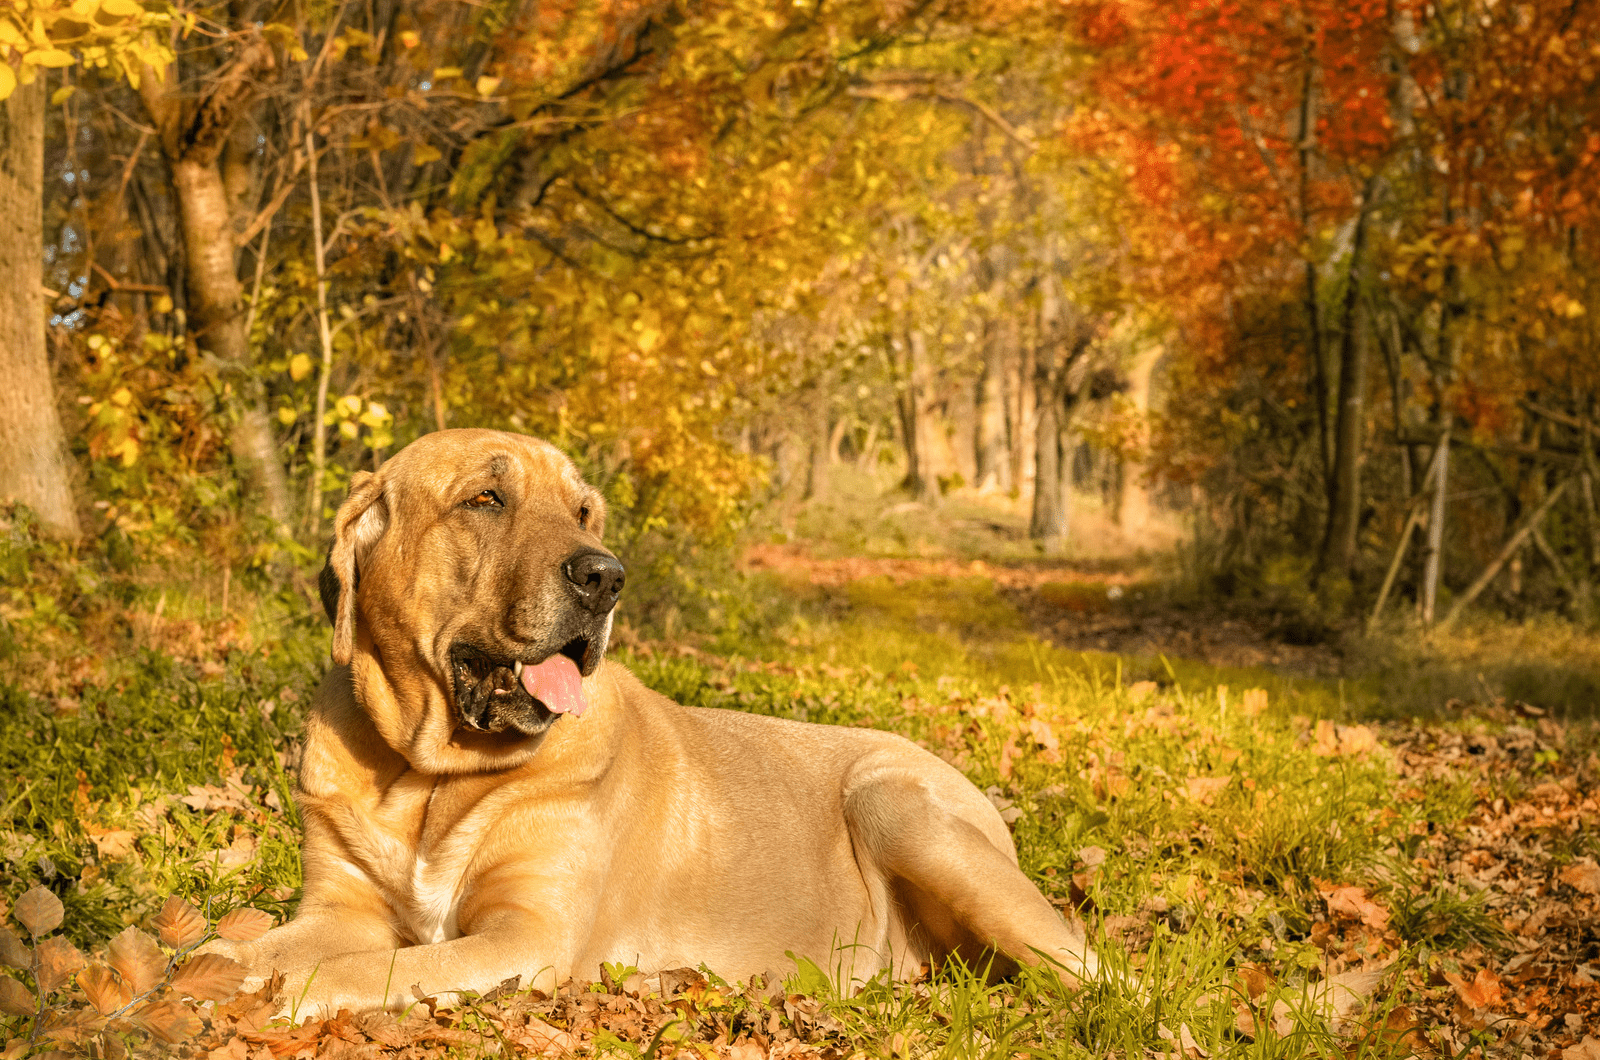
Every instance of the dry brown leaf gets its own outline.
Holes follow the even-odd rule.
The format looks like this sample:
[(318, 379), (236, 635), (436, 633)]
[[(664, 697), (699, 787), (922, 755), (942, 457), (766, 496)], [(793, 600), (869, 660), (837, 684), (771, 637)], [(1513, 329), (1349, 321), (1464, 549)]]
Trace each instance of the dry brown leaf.
[(0, 1012), (16, 1016), (29, 1015), (35, 1012), (36, 1000), (32, 992), (18, 981), (6, 976), (0, 976)]
[(1582, 1041), (1575, 1045), (1565, 1048), (1562, 1052), (1562, 1060), (1600, 1060), (1600, 1039), (1586, 1035)]
[(64, 920), (64, 908), (59, 898), (42, 886), (36, 885), (17, 899), (13, 912), (16, 919), (36, 938), (58, 928)]
[(1231, 777), (1190, 777), (1185, 780), (1185, 793), (1188, 798), (1203, 805), (1210, 805), (1214, 800), (1217, 794), (1227, 787), (1231, 781)]
[(32, 951), (7, 927), (0, 925), (0, 964), (19, 969), (30, 969), (32, 965)]
[(1600, 894), (1600, 866), (1591, 861), (1585, 860), (1575, 862), (1567, 866), (1560, 872), (1559, 877), (1562, 881), (1580, 891), (1590, 894)]
[(250, 1053), (247, 1045), (242, 1038), (235, 1036), (225, 1044), (212, 1049), (207, 1054), (208, 1060), (248, 1060)]
[(567, 1031), (557, 1028), (535, 1018), (530, 1018), (528, 1025), (523, 1028), (518, 1028), (509, 1035), (514, 1043), (520, 1047), (536, 1053), (570, 1053), (576, 1049), (577, 1039)]
[(271, 928), (274, 917), (263, 911), (251, 908), (238, 908), (221, 917), (216, 926), (216, 932), (221, 938), (234, 941), (251, 941), (258, 938)]
[(202, 1022), (196, 1013), (189, 1008), (174, 1001), (167, 1000), (153, 1003), (140, 1010), (134, 1017), (135, 1021), (164, 1043), (176, 1044), (191, 1038), (202, 1029)]
[(111, 940), (108, 950), (109, 962), (129, 986), (135, 996), (145, 994), (165, 977), (167, 959), (154, 941), (145, 933), (130, 925)]
[(122, 829), (103, 829), (88, 828), (88, 835), (100, 858), (113, 860), (123, 858), (133, 850), (137, 833)]
[(103, 1015), (108, 1015), (128, 1004), (132, 999), (132, 993), (126, 984), (108, 968), (97, 963), (91, 965), (78, 974), (77, 981), (91, 1004)]
[(64, 938), (52, 937), (41, 942), (37, 948), (37, 968), (35, 974), (39, 988), (42, 993), (48, 994), (66, 984), (74, 974), (86, 966), (83, 954)]
[(1268, 971), (1256, 965), (1244, 965), (1239, 968), (1239, 976), (1246, 993), (1251, 1000), (1255, 1000), (1274, 985), (1274, 979)]
[(1386, 928), (1391, 915), (1386, 908), (1369, 898), (1363, 888), (1351, 886), (1340, 887), (1319, 882), (1318, 889), (1323, 895), (1330, 913), (1354, 918), (1379, 932)]
[(224, 1001), (237, 992), (245, 977), (245, 968), (236, 961), (220, 954), (207, 953), (194, 957), (178, 968), (171, 981), (172, 989), (200, 1000)]
[(1445, 973), (1445, 977), (1464, 1004), (1474, 1010), (1490, 1009), (1499, 1007), (1503, 1000), (1500, 981), (1493, 971), (1486, 967), (1479, 970), (1474, 979), (1469, 982), (1462, 977), (1451, 973)]
[(168, 898), (160, 911), (151, 923), (158, 933), (162, 941), (172, 948), (181, 950), (198, 942), (206, 933), (206, 920), (199, 910), (190, 903), (176, 896)]

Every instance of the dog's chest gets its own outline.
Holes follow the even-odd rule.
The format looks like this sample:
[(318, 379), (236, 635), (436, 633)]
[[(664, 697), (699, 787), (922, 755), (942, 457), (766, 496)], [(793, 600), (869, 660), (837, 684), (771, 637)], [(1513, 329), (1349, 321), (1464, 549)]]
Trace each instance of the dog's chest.
[(463, 813), (436, 789), (425, 792), (391, 792), (375, 812), (364, 816), (356, 827), (365, 835), (346, 837), (348, 849), (358, 853), (359, 871), (383, 892), (397, 925), (417, 944), (433, 944), (461, 937), (459, 916), (465, 880), (471, 868), (482, 830), (472, 811)]

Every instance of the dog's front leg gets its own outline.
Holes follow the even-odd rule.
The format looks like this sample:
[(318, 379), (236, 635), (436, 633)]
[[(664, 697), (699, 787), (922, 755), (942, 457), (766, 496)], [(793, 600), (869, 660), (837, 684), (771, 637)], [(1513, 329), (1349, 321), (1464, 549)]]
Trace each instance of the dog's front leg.
[(329, 957), (311, 968), (302, 968), (289, 975), (279, 996), (280, 1014), (298, 1021), (335, 1016), (341, 1009), (360, 1011), (377, 1009), (402, 1010), (421, 996), (437, 997), (443, 1004), (454, 1004), (464, 991), (483, 993), (518, 975), (523, 984), (553, 991), (559, 970), (564, 978), (570, 961), (550, 951), (544, 926), (531, 916), (506, 915), (496, 917), (479, 932), (441, 943)]

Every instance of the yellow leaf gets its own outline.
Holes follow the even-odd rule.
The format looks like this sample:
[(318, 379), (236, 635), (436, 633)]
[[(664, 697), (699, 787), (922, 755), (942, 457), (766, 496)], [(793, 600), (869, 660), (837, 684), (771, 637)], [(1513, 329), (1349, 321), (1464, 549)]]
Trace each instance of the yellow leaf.
[(139, 451), (139, 444), (136, 439), (129, 437), (110, 449), (110, 453), (120, 458), (123, 467), (129, 467), (137, 462)]
[(54, 48), (45, 48), (32, 51), (24, 55), (23, 60), (24, 64), (56, 68), (71, 66), (75, 62), (70, 52)]
[(502, 79), (498, 77), (485, 76), (481, 76), (477, 79), (475, 87), (478, 94), (486, 97), (492, 95), (499, 85)]
[(297, 414), (293, 408), (283, 406), (278, 409), (277, 413), (277, 417), (282, 425), (288, 426), (294, 423), (297, 418)]
[(63, 103), (72, 96), (75, 91), (75, 85), (64, 85), (53, 92), (50, 99), (50, 104), (53, 106), (59, 105)]
[[(15, 89), (17, 82), (16, 75), (8, 64), (0, 61), (0, 101), (9, 97)], [(0, 25), (5, 25), (1, 21)]]
[(402, 31), (399, 35), (399, 39), (403, 47), (409, 50), (417, 47), (420, 43), (420, 35), (415, 31), (408, 30)]
[(461, 77), (463, 73), (462, 67), (438, 67), (433, 72), (433, 77), (436, 82)]
[(359, 436), (359, 427), (355, 421), (347, 420), (339, 422), (339, 431), (342, 436), (348, 439), (353, 440)]
[(163, 294), (157, 298), (153, 304), (152, 308), (155, 313), (162, 314), (168, 314), (172, 312), (174, 308), (174, 303), (172, 299), (169, 295)]
[(126, 17), (145, 14), (145, 9), (135, 0), (103, 0), (100, 6), (105, 13), (116, 17)]
[(132, 402), (132, 395), (130, 389), (126, 387), (122, 387), (113, 393), (109, 399), (111, 403), (119, 407), (126, 407)]
[(99, 0), (74, 0), (69, 7), (73, 14), (85, 19), (92, 16), (100, 6)]
[(426, 144), (415, 145), (413, 156), (413, 164), (420, 166), (433, 162), (442, 157), (441, 153), (436, 147)]
[(302, 353), (297, 353), (290, 360), (288, 369), (292, 380), (298, 382), (308, 377), (314, 364), (308, 354)]
[(454, 254), (452, 247), (447, 243), (442, 243), (439, 247), (439, 260), (441, 264), (449, 262)]

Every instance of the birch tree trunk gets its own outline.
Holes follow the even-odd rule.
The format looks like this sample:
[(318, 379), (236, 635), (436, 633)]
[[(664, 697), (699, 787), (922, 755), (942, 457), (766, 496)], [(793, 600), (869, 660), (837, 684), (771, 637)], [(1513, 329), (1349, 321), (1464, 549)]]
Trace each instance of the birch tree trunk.
[(32, 85), (20, 86), (0, 106), (0, 219), (0, 498), (21, 501), (35, 512), (43, 529), (52, 536), (71, 539), (81, 535), (71, 488), (71, 466), (54, 397), (54, 387), (46, 349), (45, 304), (41, 280), (43, 271), (43, 155), (46, 83), (40, 76)]

